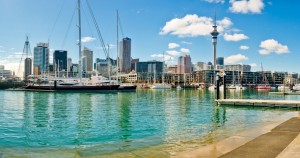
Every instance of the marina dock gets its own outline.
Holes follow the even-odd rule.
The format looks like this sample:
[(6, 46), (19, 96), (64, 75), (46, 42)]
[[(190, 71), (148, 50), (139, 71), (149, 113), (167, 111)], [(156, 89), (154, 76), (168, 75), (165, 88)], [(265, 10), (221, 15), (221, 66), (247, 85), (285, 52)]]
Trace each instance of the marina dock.
[(220, 100), (216, 100), (217, 105), (221, 105), (236, 106), (246, 106), (261, 107), (265, 107), (282, 108), (297, 108), (297, 110), (300, 106), (300, 100), (265, 100), (247, 99), (218, 99)]
[(300, 92), (296, 92), (290, 91), (288, 92), (269, 92), (269, 94), (276, 95), (300, 95)]

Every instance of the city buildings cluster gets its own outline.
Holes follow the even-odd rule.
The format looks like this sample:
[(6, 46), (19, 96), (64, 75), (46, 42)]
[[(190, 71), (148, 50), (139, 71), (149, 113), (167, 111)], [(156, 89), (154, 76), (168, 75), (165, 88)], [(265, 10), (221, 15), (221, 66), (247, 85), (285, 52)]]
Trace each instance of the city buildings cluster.
[[(224, 57), (216, 57), (215, 65), (211, 62), (206, 63), (202, 62), (192, 63), (190, 55), (186, 54), (178, 57), (178, 61), (176, 65), (168, 65), (163, 61), (142, 61), (132, 58), (131, 53), (131, 38), (125, 37), (119, 43), (118, 59), (113, 59), (109, 57), (105, 59), (96, 58), (94, 63), (93, 60), (93, 51), (86, 47), (83, 48), (82, 52), (82, 71), (83, 77), (89, 77), (97, 74), (105, 77), (115, 79), (119, 78), (122, 82), (139, 83), (147, 83), (162, 82), (162, 78), (164, 75), (164, 81), (168, 83), (175, 84), (213, 84), (215, 80), (214, 74), (219, 71), (224, 71), (227, 76), (225, 82), (229, 84), (234, 83), (239, 83), (249, 85), (253, 85), (262, 83), (265, 76), (270, 84), (283, 84), (285, 78), (290, 78), (289, 82), (294, 83), (298, 83), (298, 74), (289, 74), (286, 72), (275, 72), (265, 71), (251, 72), (251, 65), (243, 65), (239, 64), (233, 65), (224, 65)], [(24, 78), (32, 74), (36, 76), (50, 75), (57, 77), (76, 77), (78, 74), (78, 64), (73, 63), (66, 50), (55, 50), (53, 53), (53, 61), (51, 64), (49, 60), (50, 52), (48, 43), (38, 43), (34, 49), (33, 66), (32, 66), (30, 57), (25, 59), (25, 65)], [(4, 68), (0, 67), (0, 73), (5, 74), (10, 72), (4, 70)], [(31, 69), (33, 69), (33, 73), (31, 73)]]

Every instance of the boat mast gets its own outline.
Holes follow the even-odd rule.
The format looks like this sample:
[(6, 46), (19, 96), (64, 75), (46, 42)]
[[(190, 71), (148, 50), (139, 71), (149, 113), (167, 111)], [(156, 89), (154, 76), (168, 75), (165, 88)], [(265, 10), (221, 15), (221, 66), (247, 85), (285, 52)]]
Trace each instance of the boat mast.
[(78, 69), (78, 73), (80, 81), (81, 84), (82, 76), (82, 60), (81, 45), (81, 17), (80, 4), (80, 0), (78, 0), (78, 9), (77, 7), (78, 11), (78, 23), (79, 39), (78, 45), (79, 53), (79, 60)]
[(163, 67), (162, 72), (163, 70), (162, 75), (162, 83), (164, 86), (164, 65), (165, 67), (164, 60), (164, 51), (163, 54)]
[(118, 9), (117, 11), (117, 71), (116, 76), (117, 74), (116, 81), (117, 79), (117, 84), (119, 84), (119, 76), (118, 78), (119, 74), (119, 23), (118, 25), (119, 21)]

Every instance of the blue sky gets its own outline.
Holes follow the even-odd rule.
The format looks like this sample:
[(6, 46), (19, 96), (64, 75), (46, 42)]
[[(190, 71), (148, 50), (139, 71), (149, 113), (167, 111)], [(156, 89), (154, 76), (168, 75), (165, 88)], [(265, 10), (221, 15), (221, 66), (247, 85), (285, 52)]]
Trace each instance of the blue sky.
[[(193, 64), (199, 61), (208, 62), (213, 58), (210, 32), (214, 14), (216, 9), (219, 34), (217, 49), (217, 56), (225, 57), (227, 64), (249, 64), (253, 65), (252, 71), (261, 70), (260, 63), (262, 63), (265, 70), (278, 71), (299, 72), (300, 46), (297, 39), (300, 35), (300, 28), (299, 14), (300, 4), (295, 1), (269, 0), (155, 0), (89, 0), (100, 28), (105, 43), (111, 45), (111, 56), (116, 58), (116, 10), (119, 10), (123, 32), (120, 37), (130, 37), (132, 41), (132, 57), (143, 61), (152, 60), (162, 60), (162, 53), (165, 52), (165, 58), (168, 64), (176, 64), (178, 56), (184, 54), (190, 54)], [(63, 49), (68, 51), (68, 56), (72, 58), (74, 63), (78, 63), (78, 50), (76, 44), (78, 34), (76, 29), (77, 15), (71, 21), (77, 0), (0, 0), (0, 64), (4, 64), (9, 69), (18, 70), (26, 36), (29, 35), (32, 54), (33, 48), (39, 42), (49, 42), (51, 50)], [(94, 50), (94, 58), (105, 58), (94, 26), (86, 4), (86, 0), (82, 0), (83, 11), (82, 16), (84, 45)]]

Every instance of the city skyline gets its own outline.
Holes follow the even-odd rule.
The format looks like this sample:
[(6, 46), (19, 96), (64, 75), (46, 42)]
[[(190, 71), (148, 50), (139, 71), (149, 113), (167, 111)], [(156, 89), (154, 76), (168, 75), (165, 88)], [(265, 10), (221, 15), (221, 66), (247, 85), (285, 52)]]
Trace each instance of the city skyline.
[[(171, 0), (144, 2), (133, 0), (126, 2), (116, 0), (110, 1), (101, 1), (89, 0), (98, 21), (102, 35), (106, 44), (110, 44), (111, 57), (116, 58), (116, 12), (118, 8), (122, 26), (119, 39), (127, 36), (132, 39), (132, 58), (138, 58), (142, 61), (155, 60), (162, 60), (162, 52), (165, 52), (166, 64), (175, 65), (179, 56), (185, 54), (190, 55), (193, 63), (200, 61), (205, 62), (213, 61), (213, 55), (210, 32), (212, 31), (214, 13), (216, 9), (219, 35), (217, 49), (217, 57), (225, 57), (225, 64), (249, 64), (253, 66), (252, 70), (257, 71), (261, 70), (260, 66), (261, 62), (265, 70), (278, 71), (299, 72), (296, 64), (299, 57), (298, 53), (300, 49), (296, 42), (299, 32), (295, 31), (300, 25), (297, 21), (297, 5), (276, 0), (272, 1), (254, 0), (247, 1), (205, 0), (178, 1), (174, 4)], [(74, 63), (78, 63), (78, 52), (76, 44), (77, 36), (75, 13), (73, 20), (71, 21), (76, 5), (76, 1), (56, 0), (43, 2), (35, 0), (28, 1), (14, 0), (8, 1), (0, 0), (0, 18), (3, 23), (0, 27), (0, 63), (8, 69), (14, 68), (18, 69), (26, 34), (32, 46), (40, 42), (49, 43), (50, 57), (54, 50), (67, 50)], [(83, 45), (94, 51), (94, 58), (105, 58), (100, 45), (96, 32), (93, 28), (91, 20), (83, 20)], [(84, 9), (83, 18), (90, 17), (84, 0), (82, 1)], [(47, 8), (39, 7), (47, 5)]]

